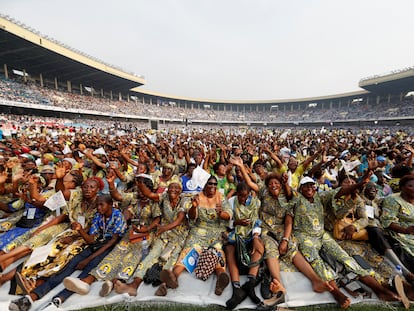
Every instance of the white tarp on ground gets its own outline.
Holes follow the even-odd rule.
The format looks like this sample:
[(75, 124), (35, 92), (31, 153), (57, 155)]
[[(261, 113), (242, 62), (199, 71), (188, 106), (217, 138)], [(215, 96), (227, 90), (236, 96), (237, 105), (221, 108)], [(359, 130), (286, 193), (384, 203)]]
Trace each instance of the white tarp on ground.
[[(84, 308), (117, 303), (128, 304), (138, 304), (144, 302), (158, 302), (167, 304), (171, 302), (198, 305), (220, 305), (225, 306), (225, 302), (231, 297), (232, 293), (231, 284), (227, 287), (221, 296), (215, 296), (214, 291), (216, 276), (211, 277), (205, 282), (196, 279), (185, 271), (179, 278), (179, 287), (173, 290), (169, 290), (167, 296), (163, 297), (153, 296), (157, 288), (150, 285), (142, 284), (136, 297), (131, 297), (125, 294), (120, 295), (113, 292), (108, 296), (103, 298), (98, 295), (101, 288), (102, 282), (96, 282), (92, 284), (90, 294), (83, 296), (74, 293), (59, 309), (53, 306), (47, 306), (51, 300), (59, 291), (63, 289), (63, 285), (60, 285), (40, 300), (34, 303), (31, 310), (35, 311), (40, 310), (79, 310)], [(302, 274), (298, 272), (282, 272), (282, 279), (287, 291), (286, 302), (280, 306), (287, 307), (296, 307), (308, 305), (334, 303), (336, 302), (329, 293), (318, 294), (313, 292), (310, 281)], [(18, 298), (18, 296), (13, 296), (8, 294), (10, 282), (6, 282), (0, 289), (0, 311), (8, 310), (8, 306), (11, 300)], [(255, 306), (248, 297), (244, 302), (238, 306), (238, 308), (249, 309), (255, 309)], [(358, 299), (351, 298), (352, 303), (357, 303), (362, 301), (367, 302), (378, 303), (379, 301), (373, 293), (374, 298), (368, 299), (356, 298)], [(256, 289), (258, 296), (260, 291), (260, 285)], [(79, 270), (72, 275), (74, 276), (79, 275)], [(245, 280), (245, 276), (241, 278), (242, 284)]]

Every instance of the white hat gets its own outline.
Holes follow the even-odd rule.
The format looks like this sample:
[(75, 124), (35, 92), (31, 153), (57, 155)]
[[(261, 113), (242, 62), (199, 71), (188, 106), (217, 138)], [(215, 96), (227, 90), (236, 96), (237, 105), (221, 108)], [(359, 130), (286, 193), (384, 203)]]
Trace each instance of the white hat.
[(72, 166), (73, 168), (77, 163), (77, 161), (75, 159), (71, 158), (65, 158), (61, 161), (66, 161), (70, 163)]
[(303, 185), (309, 183), (311, 183), (315, 184), (315, 181), (311, 178), (312, 177), (306, 176), (301, 179), (299, 184), (302, 186)]

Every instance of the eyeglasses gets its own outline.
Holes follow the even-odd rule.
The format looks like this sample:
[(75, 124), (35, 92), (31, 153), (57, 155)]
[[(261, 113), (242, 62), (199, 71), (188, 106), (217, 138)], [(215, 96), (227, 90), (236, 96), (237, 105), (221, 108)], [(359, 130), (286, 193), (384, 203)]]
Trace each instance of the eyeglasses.
[(212, 186), (217, 186), (218, 184), (219, 183), (212, 182), (208, 182), (207, 185)]

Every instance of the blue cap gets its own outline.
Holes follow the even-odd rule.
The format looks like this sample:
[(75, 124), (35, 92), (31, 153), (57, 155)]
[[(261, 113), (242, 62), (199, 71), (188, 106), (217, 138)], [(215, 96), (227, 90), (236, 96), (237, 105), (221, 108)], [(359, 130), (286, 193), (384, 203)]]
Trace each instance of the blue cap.
[(377, 161), (381, 162), (385, 162), (386, 160), (387, 159), (383, 156), (378, 156), (377, 159)]

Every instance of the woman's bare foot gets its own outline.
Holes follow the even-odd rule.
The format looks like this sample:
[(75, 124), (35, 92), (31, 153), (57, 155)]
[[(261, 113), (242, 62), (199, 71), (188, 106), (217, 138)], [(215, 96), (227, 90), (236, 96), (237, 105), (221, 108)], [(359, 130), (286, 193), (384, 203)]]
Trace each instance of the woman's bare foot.
[(395, 293), (389, 289), (381, 285), (376, 279), (369, 275), (367, 276), (360, 276), (359, 279), (360, 281), (369, 287), (373, 290), (380, 300), (387, 301), (401, 301), (401, 297), (400, 297)]
[(12, 270), (6, 273), (2, 274), (0, 274), (0, 286), (1, 286), (5, 283), (11, 280), (15, 277), (16, 269), (12, 269)]
[(383, 288), (381, 291), (377, 291), (375, 292), (379, 299), (385, 301), (401, 301), (401, 297), (397, 294), (390, 290), (384, 287)]
[(414, 286), (407, 282), (403, 282), (404, 290), (406, 295), (410, 301), (414, 301)]
[(167, 295), (167, 291), (168, 291), (166, 283), (162, 283), (159, 287), (155, 293), (156, 296), (165, 296)]
[(174, 289), (178, 287), (178, 283), (177, 278), (174, 273), (173, 271), (163, 269), (160, 273), (160, 280), (164, 283), (165, 283), (168, 288), (170, 288)]
[(328, 281), (318, 280), (320, 281), (316, 281), (312, 282), (312, 287), (314, 292), (320, 293), (328, 291), (332, 291), (334, 288), (330, 285)]
[(126, 293), (130, 296), (137, 296), (137, 288), (135, 288), (130, 285), (124, 283), (118, 280), (116, 280), (114, 284), (114, 289), (116, 293), (121, 294)]
[(339, 306), (343, 309), (347, 309), (350, 305), (351, 301), (349, 297), (348, 297), (339, 290), (339, 288), (336, 288), (331, 291), (330, 292), (334, 298), (337, 302)]
[(332, 280), (328, 282), (332, 289), (330, 292), (334, 298), (337, 302), (339, 306), (343, 309), (347, 309), (350, 305), (351, 301), (346, 295), (341, 292), (336, 283), (335, 280)]

